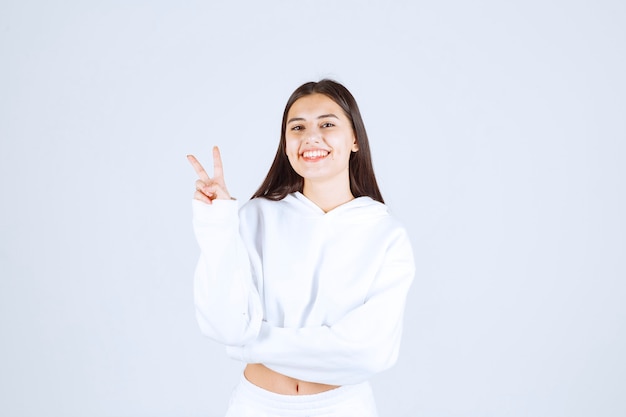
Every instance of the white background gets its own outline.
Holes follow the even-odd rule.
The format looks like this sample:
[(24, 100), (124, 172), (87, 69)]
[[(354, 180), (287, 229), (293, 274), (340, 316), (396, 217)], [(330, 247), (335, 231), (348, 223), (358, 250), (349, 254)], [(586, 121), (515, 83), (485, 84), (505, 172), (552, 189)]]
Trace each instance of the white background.
[(195, 176), (184, 155), (192, 152), (210, 167), (210, 146), (221, 145), (229, 190), (241, 199), (249, 198), (267, 171), (278, 142), (281, 112), (290, 93), (303, 82), (329, 76), (345, 84), (358, 99), (370, 137), (376, 170), (386, 202), (411, 232), (417, 263), (417, 277), (409, 296), (404, 341), (398, 366), (372, 379), (382, 417), (413, 416), (626, 416), (626, 260), (626, 4), (622, 1), (313, 1), (67, 1), (3, 0), (0, 4), (0, 410), (2, 416), (221, 416), (242, 366), (226, 357), (222, 347), (199, 335), (192, 306), (192, 274), (199, 251), (192, 233), (190, 204)]

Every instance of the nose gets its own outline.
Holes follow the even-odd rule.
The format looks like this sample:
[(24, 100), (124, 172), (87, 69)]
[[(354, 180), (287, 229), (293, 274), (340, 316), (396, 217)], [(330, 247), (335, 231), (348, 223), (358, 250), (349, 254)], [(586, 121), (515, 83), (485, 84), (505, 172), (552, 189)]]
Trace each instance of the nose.
[(310, 143), (319, 143), (321, 140), (321, 135), (318, 129), (309, 129), (306, 136), (305, 137), (305, 143), (309, 144)]

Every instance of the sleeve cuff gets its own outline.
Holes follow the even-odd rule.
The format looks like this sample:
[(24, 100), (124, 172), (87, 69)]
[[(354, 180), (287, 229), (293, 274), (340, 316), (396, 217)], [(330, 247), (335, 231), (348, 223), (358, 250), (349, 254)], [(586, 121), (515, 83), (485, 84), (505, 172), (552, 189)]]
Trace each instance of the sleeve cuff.
[(238, 217), (238, 213), (239, 205), (238, 200), (223, 200), (219, 199), (213, 200), (212, 204), (207, 204), (198, 200), (194, 199), (192, 201), (192, 206), (194, 223), (201, 224), (207, 224), (222, 223), (230, 219)]

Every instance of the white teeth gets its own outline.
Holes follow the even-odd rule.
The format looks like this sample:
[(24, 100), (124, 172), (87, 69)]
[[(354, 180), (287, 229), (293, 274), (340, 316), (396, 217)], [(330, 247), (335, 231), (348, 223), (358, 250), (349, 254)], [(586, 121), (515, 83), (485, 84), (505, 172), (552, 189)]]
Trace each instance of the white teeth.
[(303, 152), (303, 157), (306, 158), (316, 158), (323, 157), (327, 155), (328, 155), (328, 151), (322, 150), (313, 150), (311, 151), (307, 151)]

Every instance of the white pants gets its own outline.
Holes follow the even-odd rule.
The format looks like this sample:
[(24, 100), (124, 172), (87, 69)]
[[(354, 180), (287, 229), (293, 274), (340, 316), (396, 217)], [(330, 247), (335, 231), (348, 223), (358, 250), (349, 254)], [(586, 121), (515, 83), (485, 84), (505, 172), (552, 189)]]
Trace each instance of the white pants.
[(226, 417), (311, 417), (315, 416), (334, 417), (377, 417), (377, 412), (370, 384), (366, 382), (355, 385), (348, 385), (313, 395), (289, 395), (277, 394), (263, 389), (251, 383), (243, 376), (233, 392)]

